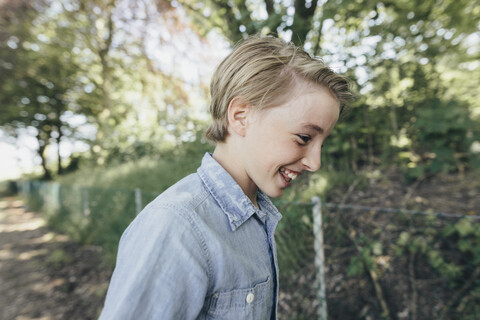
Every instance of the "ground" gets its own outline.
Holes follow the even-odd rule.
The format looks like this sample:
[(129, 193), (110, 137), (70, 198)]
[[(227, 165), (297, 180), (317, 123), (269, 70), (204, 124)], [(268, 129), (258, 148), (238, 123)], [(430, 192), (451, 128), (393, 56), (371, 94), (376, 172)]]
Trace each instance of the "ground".
[(453, 213), (467, 215), (480, 215), (480, 172), (471, 172), (458, 174), (440, 175), (420, 179), (412, 183), (407, 183), (401, 173), (396, 170), (387, 171), (381, 174), (371, 174), (371, 178), (366, 181), (355, 180), (348, 189), (338, 189), (331, 192), (328, 202), (377, 207), (429, 211), (441, 213)]
[(103, 262), (100, 248), (92, 246), (81, 247), (71, 241), (66, 237), (52, 232), (46, 227), (45, 222), (39, 214), (26, 210), (21, 201), (16, 198), (5, 198), (0, 201), (0, 319), (7, 320), (24, 320), (31, 319), (42, 320), (65, 319), (97, 319), (102, 306), (111, 271)]

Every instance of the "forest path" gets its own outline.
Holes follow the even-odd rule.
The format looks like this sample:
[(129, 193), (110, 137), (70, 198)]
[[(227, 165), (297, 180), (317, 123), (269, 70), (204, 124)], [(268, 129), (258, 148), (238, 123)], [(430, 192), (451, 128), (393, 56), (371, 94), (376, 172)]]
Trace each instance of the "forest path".
[(66, 236), (60, 235), (48, 229), (45, 220), (37, 213), (29, 211), (24, 206), (22, 201), (15, 197), (0, 199), (0, 320), (24, 320), (31, 319), (42, 320), (65, 319), (97, 319), (103, 303), (111, 271), (102, 260), (101, 250), (94, 246), (81, 246), (70, 240)]

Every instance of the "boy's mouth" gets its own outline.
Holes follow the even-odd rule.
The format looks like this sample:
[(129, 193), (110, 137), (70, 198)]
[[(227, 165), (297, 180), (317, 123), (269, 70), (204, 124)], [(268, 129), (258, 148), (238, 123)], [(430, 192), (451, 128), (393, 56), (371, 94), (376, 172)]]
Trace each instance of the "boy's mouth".
[(285, 180), (286, 182), (290, 182), (295, 179), (297, 178), (298, 174), (297, 172), (293, 171), (283, 167), (282, 166), (279, 170), (280, 173)]

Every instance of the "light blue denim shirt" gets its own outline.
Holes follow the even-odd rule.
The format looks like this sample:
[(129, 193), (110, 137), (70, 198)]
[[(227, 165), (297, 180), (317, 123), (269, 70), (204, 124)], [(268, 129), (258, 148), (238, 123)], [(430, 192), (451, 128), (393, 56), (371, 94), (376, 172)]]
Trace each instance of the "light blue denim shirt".
[(112, 276), (100, 320), (115, 319), (223, 319), (254, 320), (276, 319), (278, 294), (278, 267), (274, 237), (274, 232), (281, 215), (265, 194), (259, 190), (257, 200), (260, 209), (256, 208), (229, 174), (207, 152), (197, 173), (189, 175), (171, 187), (146, 206), (125, 231), (120, 241), (116, 267)]

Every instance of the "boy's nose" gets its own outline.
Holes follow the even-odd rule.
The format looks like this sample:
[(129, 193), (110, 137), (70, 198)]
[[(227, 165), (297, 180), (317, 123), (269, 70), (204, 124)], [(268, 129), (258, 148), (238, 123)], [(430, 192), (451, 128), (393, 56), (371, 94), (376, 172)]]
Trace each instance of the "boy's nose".
[(321, 166), (321, 145), (319, 148), (315, 147), (313, 147), (309, 148), (304, 156), (303, 161), (302, 160), (304, 167), (305, 165), (305, 169), (311, 172), (314, 172), (318, 170)]

